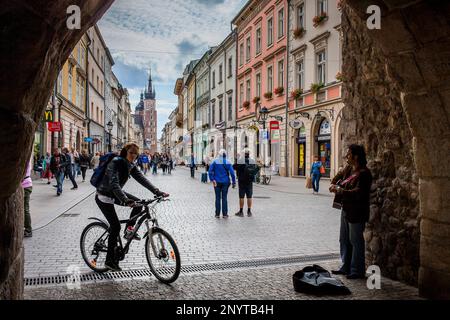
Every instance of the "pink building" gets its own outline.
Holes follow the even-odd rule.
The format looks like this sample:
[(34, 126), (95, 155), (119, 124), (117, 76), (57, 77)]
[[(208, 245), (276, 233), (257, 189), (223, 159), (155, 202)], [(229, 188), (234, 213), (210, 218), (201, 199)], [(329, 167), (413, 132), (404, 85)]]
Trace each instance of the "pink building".
[[(259, 103), (270, 111), (270, 116), (284, 116), (285, 112), (287, 84), (287, 67), (288, 5), (286, 0), (250, 0), (232, 21), (237, 30), (237, 115), (236, 119), (238, 128), (240, 128), (240, 138), (238, 130), (238, 150), (242, 149), (247, 144), (252, 151), (252, 156), (264, 161), (276, 171), (280, 169), (283, 159), (280, 136), (281, 123), (273, 118), (269, 117), (266, 124), (269, 138), (267, 144), (263, 145), (260, 130), (263, 126), (254, 126), (256, 102), (259, 98)], [(254, 134), (249, 134), (249, 129), (253, 128)]]

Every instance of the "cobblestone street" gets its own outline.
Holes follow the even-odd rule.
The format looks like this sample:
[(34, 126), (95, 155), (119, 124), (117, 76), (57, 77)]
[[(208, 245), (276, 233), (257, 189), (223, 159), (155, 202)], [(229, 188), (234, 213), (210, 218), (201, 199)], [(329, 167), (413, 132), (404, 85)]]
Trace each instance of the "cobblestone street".
[[(214, 219), (214, 196), (211, 183), (203, 184), (198, 181), (200, 170), (196, 172), (196, 179), (191, 179), (187, 168), (177, 168), (172, 175), (149, 176), (153, 183), (163, 190), (170, 193), (172, 201), (161, 204), (158, 213), (161, 226), (173, 235), (179, 247), (183, 267), (252, 261), (281, 260), (293, 257), (312, 257), (335, 256), (331, 260), (313, 261), (330, 269), (339, 265), (337, 258), (338, 245), (339, 212), (329, 206), (332, 199), (327, 192), (329, 181), (322, 181), (321, 194), (313, 195), (304, 186), (304, 180), (273, 177), (271, 185), (254, 185), (254, 216), (241, 218), (233, 216), (238, 208), (237, 191), (230, 189), (229, 198), (230, 219)], [(193, 274), (183, 273), (173, 286), (163, 285), (152, 277), (134, 277), (82, 283), (81, 290), (69, 290), (65, 284), (45, 286), (25, 285), (25, 299), (256, 299), (310, 299), (314, 297), (294, 292), (292, 286), (292, 273), (308, 263), (304, 262), (286, 265), (252, 267), (227, 270), (194, 272)], [(37, 181), (35, 185), (35, 199), (31, 202), (32, 214), (40, 215), (33, 220), (41, 221), (32, 238), (25, 239), (25, 278), (29, 280), (34, 278), (66, 275), (69, 269), (77, 266), (82, 274), (91, 275), (80, 254), (79, 241), (81, 231), (89, 222), (88, 217), (104, 218), (94, 202), (94, 189), (86, 183), (76, 191), (67, 191), (63, 196), (70, 198), (71, 207), (61, 208), (60, 204), (54, 202), (54, 189)], [(418, 297), (416, 289), (384, 278), (382, 290), (371, 291), (367, 289), (364, 281), (349, 281), (344, 279), (354, 294), (347, 299), (406, 299)], [(126, 258), (121, 263), (124, 272), (147, 269), (143, 242), (135, 242)], [(126, 185), (126, 190), (142, 198), (147, 198), (151, 195), (132, 180)], [(129, 209), (118, 207), (119, 217), (127, 218)], [(45, 212), (43, 205), (49, 209)]]

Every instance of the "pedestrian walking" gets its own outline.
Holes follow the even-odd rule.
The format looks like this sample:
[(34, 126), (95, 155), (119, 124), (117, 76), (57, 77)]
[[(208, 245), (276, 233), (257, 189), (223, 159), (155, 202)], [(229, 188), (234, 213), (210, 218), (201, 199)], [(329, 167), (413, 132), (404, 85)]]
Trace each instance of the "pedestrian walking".
[(61, 153), (58, 148), (55, 148), (54, 151), (50, 164), (50, 169), (54, 176), (55, 176), (57, 184), (56, 186), (57, 190), (57, 196), (60, 196), (62, 194), (66, 168), (70, 165), (70, 159), (67, 158), (65, 154)]
[(321, 169), (323, 166), (321, 161), (319, 161), (319, 157), (315, 155), (313, 164), (311, 165), (311, 169), (310, 173), (312, 178), (313, 194), (318, 194), (319, 192), (319, 184), (321, 176)]
[(240, 209), (235, 215), (240, 217), (244, 217), (243, 209), (245, 200), (245, 196), (247, 199), (247, 214), (249, 217), (253, 215), (251, 210), (252, 206), (253, 184), (255, 177), (260, 170), (256, 163), (254, 159), (250, 158), (250, 152), (248, 148), (243, 151), (244, 156), (239, 158), (236, 165), (236, 172), (238, 180), (239, 199), (239, 203)]
[(73, 185), (74, 186), (70, 189), (73, 190), (79, 189), (78, 188), (78, 186), (75, 180), (74, 175), (74, 159), (73, 154), (70, 153), (68, 148), (63, 148), (62, 153), (67, 157), (65, 158), (69, 159), (69, 163), (67, 166), (66, 171), (68, 171), (68, 176), (71, 181)]
[(227, 200), (228, 190), (231, 184), (230, 179), (230, 175), (232, 180), (232, 187), (235, 188), (236, 184), (236, 179), (234, 170), (230, 161), (226, 157), (226, 152), (223, 148), (219, 152), (218, 156), (211, 164), (209, 170), (209, 177), (213, 184), (215, 192), (215, 217), (220, 218), (221, 210), (223, 218), (228, 218), (228, 205)]
[(171, 156), (169, 154), (168, 159), (168, 174), (171, 174), (171, 172), (173, 168), (173, 160)]
[(190, 159), (190, 168), (191, 178), (194, 178), (195, 176), (195, 170), (197, 170), (196, 160), (194, 155), (192, 152)]
[(80, 155), (78, 151), (78, 150), (72, 148), (72, 152), (74, 160), (74, 177), (81, 175), (80, 159)]
[(47, 152), (44, 158), (43, 163), (43, 174), (42, 178), (47, 179), (47, 184), (51, 184), (52, 174), (50, 168), (50, 164), (51, 156), (49, 152)]
[(89, 166), (90, 160), (89, 162), (89, 157), (86, 150), (83, 150), (79, 158), (79, 162), (80, 168), (82, 175), (82, 182), (85, 182), (86, 174), (86, 172)]
[(160, 157), (158, 153), (155, 153), (152, 158), (152, 174), (157, 174), (157, 171), (160, 160)]
[(95, 169), (99, 166), (100, 160), (100, 153), (98, 152), (96, 152), (94, 157), (93, 157), (91, 161), (91, 166), (92, 164), (93, 169)]
[(333, 207), (341, 207), (341, 214), (340, 235), (339, 240), (342, 265), (338, 270), (332, 270), (332, 274), (340, 274), (347, 275), (347, 279), (356, 279), (365, 278), (365, 241), (363, 235), (366, 223), (369, 219), (370, 205), (370, 193), (372, 181), (372, 176), (370, 171), (367, 167), (366, 153), (362, 145), (351, 144), (346, 154), (347, 163), (348, 165), (333, 178), (329, 190), (335, 194), (335, 198)]
[(30, 196), (32, 192), (31, 166), (32, 157), (31, 159), (31, 156), (27, 163), (26, 168), (25, 175), (22, 181), (21, 185), (24, 191), (24, 197), (23, 195), (24, 201), (24, 237), (31, 237), (32, 235), (32, 230), (30, 210)]
[(144, 152), (143, 152), (140, 157), (140, 161), (142, 164), (142, 168), (145, 176), (149, 168), (149, 160), (148, 155)]

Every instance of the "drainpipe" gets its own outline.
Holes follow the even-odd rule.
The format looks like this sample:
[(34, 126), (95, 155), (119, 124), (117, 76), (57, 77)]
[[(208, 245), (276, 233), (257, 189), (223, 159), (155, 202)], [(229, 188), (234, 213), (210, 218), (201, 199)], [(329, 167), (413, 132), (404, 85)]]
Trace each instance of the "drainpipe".
[[(90, 126), (91, 121), (90, 116), (90, 108), (89, 101), (90, 103), (89, 90), (89, 64), (88, 60), (89, 50), (89, 46), (91, 45), (91, 41), (90, 37), (86, 34), (87, 39), (88, 37), (88, 42), (86, 46), (86, 82), (85, 89), (86, 97), (85, 95), (86, 107), (85, 113), (87, 120), (87, 129), (88, 137), (91, 137)], [(88, 142), (88, 154), (91, 154), (91, 142)]]
[(234, 75), (235, 79), (235, 86), (234, 90), (235, 100), (234, 121), (235, 122), (234, 129), (235, 133), (234, 137), (235, 149), (235, 163), (237, 163), (237, 156), (238, 152), (237, 147), (237, 121), (238, 99), (238, 82), (237, 84), (238, 79), (237, 75), (238, 69), (238, 37), (237, 28), (233, 28), (233, 24), (230, 24), (231, 28), (232, 33), (233, 31), (233, 36), (235, 39), (235, 71)]
[(288, 152), (289, 148), (288, 137), (288, 122), (289, 100), (289, 64), (289, 56), (290, 34), (290, 27), (291, 5), (291, 0), (287, 0), (288, 7), (287, 26), (287, 40), (286, 61), (287, 65), (286, 66), (286, 89), (287, 87), (286, 94), (285, 119), (285, 166), (286, 174), (285, 172), (286, 177), (289, 177), (289, 159)]

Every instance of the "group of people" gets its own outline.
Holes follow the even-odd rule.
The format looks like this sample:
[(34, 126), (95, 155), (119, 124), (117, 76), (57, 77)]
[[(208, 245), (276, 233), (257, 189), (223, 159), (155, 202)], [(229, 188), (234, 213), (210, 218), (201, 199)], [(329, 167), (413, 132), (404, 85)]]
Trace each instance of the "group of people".
[(145, 176), (151, 168), (153, 174), (158, 174), (158, 168), (162, 168), (163, 174), (170, 174), (174, 168), (174, 162), (170, 154), (166, 153), (161, 154), (157, 152), (152, 155), (147, 151), (142, 152), (137, 159), (137, 163), (141, 169)]

